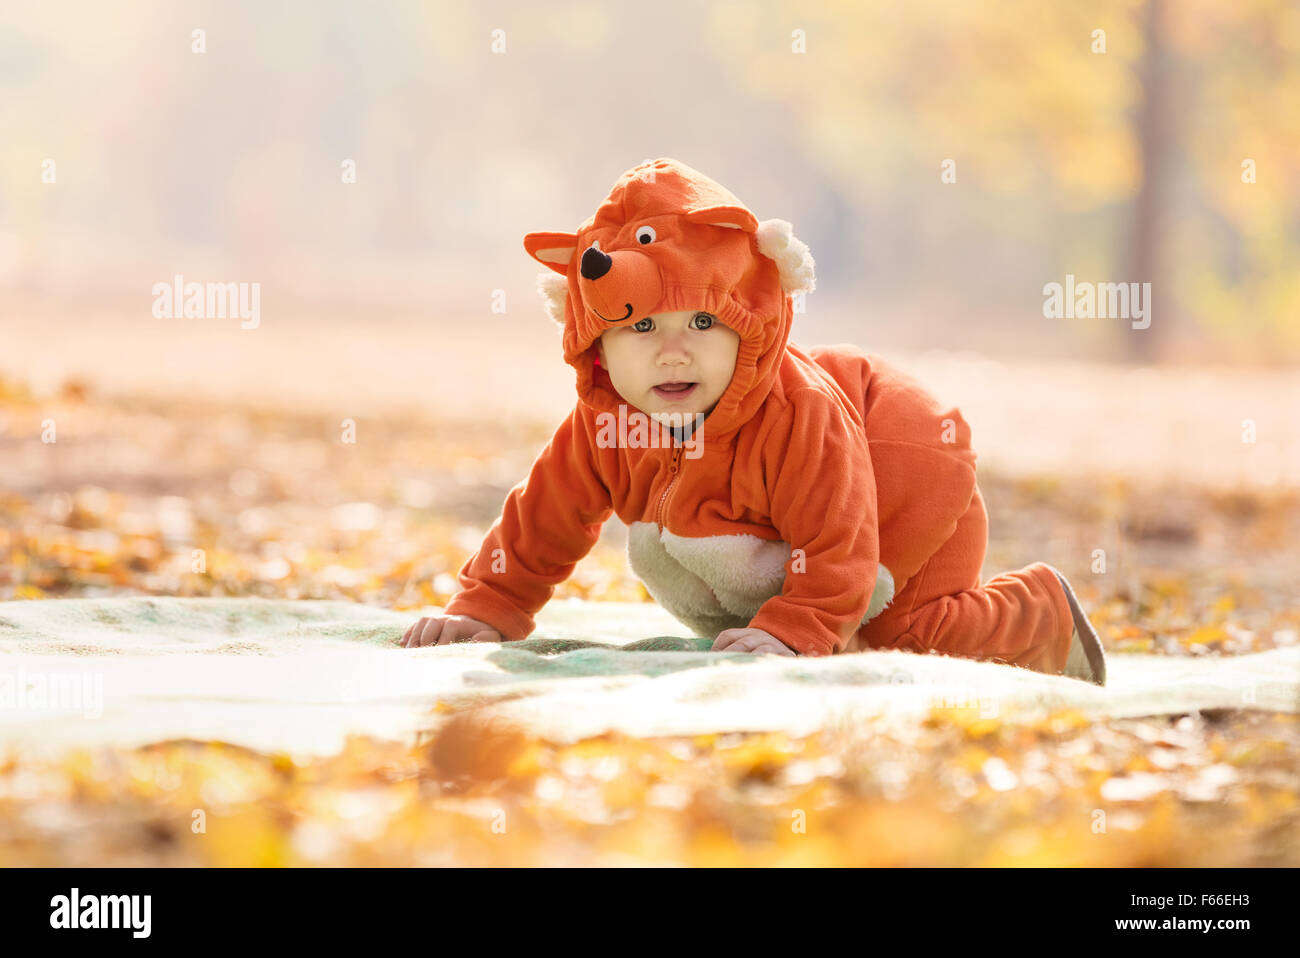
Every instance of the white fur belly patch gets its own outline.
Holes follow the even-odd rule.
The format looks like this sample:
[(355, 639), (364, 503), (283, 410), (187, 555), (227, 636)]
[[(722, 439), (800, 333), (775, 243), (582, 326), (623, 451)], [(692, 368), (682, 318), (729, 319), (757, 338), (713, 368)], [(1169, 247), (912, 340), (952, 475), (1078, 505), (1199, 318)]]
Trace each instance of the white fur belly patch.
[[(746, 627), (765, 601), (782, 592), (791, 549), (783, 540), (765, 540), (751, 534), (738, 534), (683, 538), (646, 521), (630, 523), (627, 548), (630, 566), (657, 603), (698, 635), (710, 637), (726, 629)], [(893, 574), (881, 563), (864, 623), (875, 617), (893, 599)]]

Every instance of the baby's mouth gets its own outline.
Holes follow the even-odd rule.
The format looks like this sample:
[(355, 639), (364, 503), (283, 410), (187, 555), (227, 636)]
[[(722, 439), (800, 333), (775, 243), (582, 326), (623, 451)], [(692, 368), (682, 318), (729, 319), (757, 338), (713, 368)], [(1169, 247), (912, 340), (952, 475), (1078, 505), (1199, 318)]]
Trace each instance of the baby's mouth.
[(667, 401), (679, 401), (693, 394), (699, 383), (689, 383), (662, 384), (654, 387), (653, 391), (656, 396)]

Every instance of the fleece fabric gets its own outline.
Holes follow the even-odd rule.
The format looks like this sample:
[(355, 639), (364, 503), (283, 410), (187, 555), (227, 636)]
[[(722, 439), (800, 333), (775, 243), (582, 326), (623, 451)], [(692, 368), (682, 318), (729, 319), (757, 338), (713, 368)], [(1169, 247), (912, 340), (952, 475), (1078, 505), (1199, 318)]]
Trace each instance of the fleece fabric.
[[(572, 232), (535, 232), (524, 237), (525, 251), (550, 270), (538, 283), (552, 317), (561, 326), (563, 358), (575, 371), (578, 402), (505, 503), (479, 550), (459, 571), (460, 590), (445, 610), (487, 622), (512, 642), (530, 635), (535, 615), (598, 539), (603, 523), (615, 514), (629, 526), (628, 561), (657, 603), (701, 636), (746, 626), (768, 631), (798, 653), (813, 656), (878, 647), (947, 652), (1061, 672), (1072, 632), (1068, 603), (1047, 566), (1022, 570), (984, 593), (978, 584), (987, 535), (969, 426), (957, 408), (943, 405), (911, 376), (850, 343), (803, 349), (790, 340), (795, 298), (815, 288), (813, 257), (785, 220), (761, 221), (726, 188), (677, 160), (662, 157), (624, 172), (595, 213)], [(605, 331), (676, 309), (709, 312), (740, 335), (734, 376), (717, 404), (685, 442), (627, 404), (599, 363), (596, 342)]]

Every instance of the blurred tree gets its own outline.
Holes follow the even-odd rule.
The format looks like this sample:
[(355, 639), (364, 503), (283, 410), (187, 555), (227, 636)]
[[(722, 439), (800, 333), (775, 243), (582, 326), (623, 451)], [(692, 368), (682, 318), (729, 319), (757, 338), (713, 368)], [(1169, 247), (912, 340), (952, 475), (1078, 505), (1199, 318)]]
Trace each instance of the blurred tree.
[[(1300, 139), (1300, 7), (1291, 0), (1191, 0), (1169, 7), (1160, 0), (1106, 0), (1086, 6), (1015, 0), (992, 6), (945, 0), (919, 5), (831, 2), (791, 8), (774, 0), (716, 12), (717, 50), (755, 91), (784, 103), (804, 122), (799, 135), (858, 208), (887, 211), (873, 220), (891, 232), (872, 252), (882, 258), (877, 277), (915, 286), (926, 281), (924, 257), (946, 256), (934, 278), (967, 291), (972, 309), (979, 294), (1029, 306), (1027, 291), (1072, 272), (1079, 280), (1152, 282), (1155, 302), (1151, 327), (1140, 331), (1118, 322), (1105, 329), (1112, 349), (1135, 360), (1156, 360), (1200, 331), (1254, 358), (1300, 356)], [(956, 188), (940, 186), (938, 172), (944, 159), (955, 160)], [(1249, 156), (1263, 173), (1254, 185), (1241, 182), (1242, 163)]]
[[(1139, 70), (1140, 102), (1136, 118), (1141, 174), (1132, 210), (1132, 228), (1128, 275), (1120, 280), (1151, 284), (1152, 297), (1163, 297), (1165, 273), (1163, 269), (1164, 233), (1168, 219), (1170, 161), (1175, 133), (1171, 98), (1169, 57), (1165, 49), (1164, 0), (1146, 0), (1141, 11), (1143, 52)], [(1167, 312), (1158, 323), (1153, 316), (1147, 329), (1131, 330), (1126, 338), (1128, 358), (1148, 363), (1159, 357), (1169, 316)]]

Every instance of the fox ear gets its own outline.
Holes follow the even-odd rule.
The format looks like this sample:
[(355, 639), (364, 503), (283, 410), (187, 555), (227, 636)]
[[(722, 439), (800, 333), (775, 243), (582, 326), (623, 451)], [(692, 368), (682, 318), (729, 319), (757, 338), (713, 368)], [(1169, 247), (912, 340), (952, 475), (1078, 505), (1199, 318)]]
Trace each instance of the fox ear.
[(537, 288), (543, 302), (544, 309), (548, 316), (562, 328), (566, 323), (567, 280), (563, 277), (547, 271), (538, 273)]
[(525, 249), (534, 259), (558, 273), (567, 275), (568, 264), (572, 259), (576, 250), (576, 233), (534, 232), (526, 235), (524, 239)]
[(758, 221), (751, 212), (743, 207), (728, 205), (716, 205), (705, 208), (692, 210), (682, 215), (687, 222), (708, 225), (713, 225), (738, 229), (752, 233), (757, 229)]
[(807, 245), (794, 236), (790, 222), (777, 219), (769, 219), (758, 224), (756, 239), (759, 252), (776, 262), (782, 287), (787, 293), (810, 292), (815, 289), (815, 263)]

